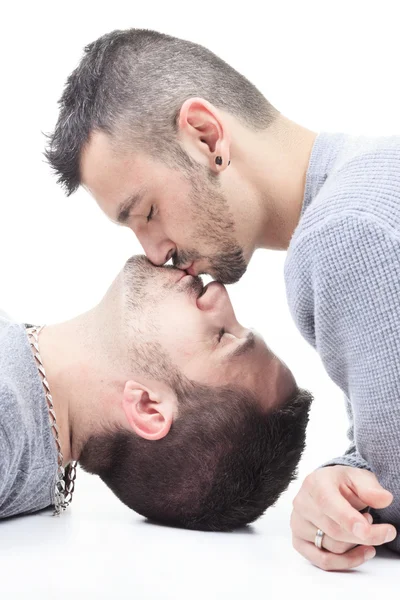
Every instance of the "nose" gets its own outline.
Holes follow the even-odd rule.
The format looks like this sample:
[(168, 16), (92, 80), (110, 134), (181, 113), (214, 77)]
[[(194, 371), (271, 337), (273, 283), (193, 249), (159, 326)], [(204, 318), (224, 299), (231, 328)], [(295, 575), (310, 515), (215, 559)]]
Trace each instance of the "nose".
[(153, 264), (157, 266), (161, 266), (168, 262), (173, 255), (176, 251), (175, 245), (170, 240), (166, 240), (157, 243), (153, 243), (148, 240), (147, 241), (141, 240), (142, 246), (147, 257)]
[(202, 311), (210, 311), (214, 310), (225, 311), (227, 306), (231, 306), (230, 300), (225, 287), (221, 283), (213, 281), (207, 285), (205, 290), (201, 296), (197, 300), (197, 307)]
[(248, 332), (237, 320), (228, 294), (226, 288), (220, 283), (214, 281), (207, 285), (205, 292), (198, 298), (196, 303), (199, 310), (210, 315), (210, 316), (219, 326), (224, 325), (229, 332), (239, 338), (245, 336)]

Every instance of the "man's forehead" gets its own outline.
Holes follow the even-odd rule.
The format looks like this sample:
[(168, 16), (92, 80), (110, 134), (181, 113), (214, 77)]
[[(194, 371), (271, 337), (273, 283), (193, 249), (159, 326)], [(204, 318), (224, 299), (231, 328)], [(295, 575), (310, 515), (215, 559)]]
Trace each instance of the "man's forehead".
[(131, 168), (135, 166), (138, 172), (143, 165), (144, 161), (139, 154), (125, 148), (122, 144), (118, 147), (118, 142), (102, 131), (96, 131), (91, 133), (87, 142), (82, 152), (80, 167), (81, 169), (82, 183), (86, 185), (94, 179), (102, 176), (107, 177), (114, 174), (120, 174), (126, 171), (128, 166)]
[(149, 179), (150, 170), (145, 157), (127, 150), (118, 150), (115, 142), (105, 132), (97, 131), (92, 133), (82, 153), (80, 168), (82, 185), (101, 203), (112, 200), (119, 201), (136, 190), (142, 188), (145, 181)]

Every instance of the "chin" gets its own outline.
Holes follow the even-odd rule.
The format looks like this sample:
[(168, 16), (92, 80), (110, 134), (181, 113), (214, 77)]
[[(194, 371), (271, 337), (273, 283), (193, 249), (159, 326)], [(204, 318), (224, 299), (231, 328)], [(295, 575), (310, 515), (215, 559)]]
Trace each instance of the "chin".
[(151, 268), (155, 268), (145, 255), (132, 255), (126, 262), (124, 268), (124, 270), (130, 270), (141, 267), (146, 269), (151, 270)]
[(222, 268), (210, 270), (210, 275), (217, 281), (225, 285), (233, 284), (238, 282), (242, 278), (245, 273), (247, 269), (247, 265), (243, 265), (239, 271), (239, 269), (231, 270)]

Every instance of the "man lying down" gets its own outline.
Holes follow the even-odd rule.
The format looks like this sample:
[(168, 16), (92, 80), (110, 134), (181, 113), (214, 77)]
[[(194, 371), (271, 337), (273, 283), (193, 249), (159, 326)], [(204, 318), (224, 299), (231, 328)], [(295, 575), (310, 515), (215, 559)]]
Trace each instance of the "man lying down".
[(298, 388), (289, 369), (272, 353), (261, 338), (237, 323), (226, 289), (215, 281), (204, 288), (201, 279), (171, 267), (154, 267), (141, 255), (129, 259), (97, 307), (71, 321), (39, 329), (0, 318), (0, 517), (7, 517), (54, 506), (56, 514), (62, 512), (71, 500), (77, 460), (86, 471), (99, 475), (123, 503), (144, 516), (161, 523), (206, 530), (230, 530), (254, 521), (279, 498), (295, 475), (304, 446), (311, 394)]

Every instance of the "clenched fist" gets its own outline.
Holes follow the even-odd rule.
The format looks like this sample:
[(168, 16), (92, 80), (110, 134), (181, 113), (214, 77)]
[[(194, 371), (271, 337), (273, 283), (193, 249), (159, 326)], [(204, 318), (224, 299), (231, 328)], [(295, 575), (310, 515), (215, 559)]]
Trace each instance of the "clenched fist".
[[(393, 495), (381, 486), (373, 473), (362, 469), (342, 466), (333, 466), (318, 469), (307, 477), (294, 501), (291, 522), (294, 548), (307, 559), (320, 568), (328, 571), (349, 569), (359, 566), (376, 555), (374, 547), (392, 541), (397, 535), (396, 528), (387, 524), (373, 524), (372, 516), (368, 513), (363, 514), (359, 512), (367, 507), (381, 509), (390, 505), (393, 500)], [(322, 549), (318, 549), (314, 543), (318, 528), (323, 531)]]

